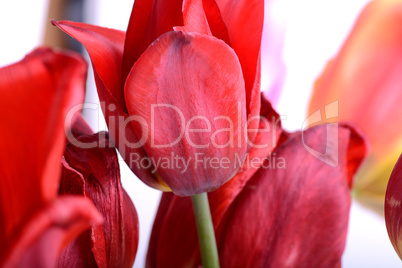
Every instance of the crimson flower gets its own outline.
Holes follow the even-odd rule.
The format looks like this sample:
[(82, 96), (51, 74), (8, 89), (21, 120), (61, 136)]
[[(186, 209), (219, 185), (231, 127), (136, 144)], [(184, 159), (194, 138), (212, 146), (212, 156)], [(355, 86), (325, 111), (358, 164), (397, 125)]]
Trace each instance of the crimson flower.
[(89, 199), (71, 196), (57, 197), (61, 174), (60, 160), (65, 146), (64, 119), (66, 114), (71, 107), (83, 101), (87, 64), (78, 54), (70, 52), (54, 52), (48, 49), (37, 49), (25, 57), (22, 61), (0, 69), (0, 115), (1, 119), (0, 160), (0, 172), (1, 176), (0, 191), (0, 237), (2, 242), (0, 246), (0, 267), (26, 267), (34, 264), (38, 267), (54, 267), (59, 254), (63, 247), (91, 225), (102, 223), (102, 217)]
[(402, 158), (400, 157), (397, 162), (390, 176), (386, 192), (385, 199), (384, 213), (386, 225), (389, 237), (395, 250), (400, 258), (402, 259), (402, 241), (401, 237), (402, 227), (402, 205), (401, 207), (402, 199)]
[[(172, 190), (175, 194), (186, 196), (216, 189), (235, 175), (238, 170), (236, 158), (242, 162), (250, 148), (246, 141), (254, 142), (255, 132), (246, 133), (244, 128), (257, 129), (260, 106), (260, 49), (263, 20), (264, 1), (183, 0), (137, 0), (134, 4), (127, 32), (93, 26), (88, 24), (65, 21), (52, 22), (82, 43), (86, 48), (92, 61), (98, 92), (111, 136), (122, 156), (137, 176), (149, 186), (166, 191)], [(205, 167), (205, 161), (196, 162), (196, 155), (202, 155), (203, 159), (218, 157), (229, 159), (229, 167), (216, 169)], [(170, 157), (177, 157), (189, 165), (178, 168), (164, 167), (155, 163)]]
[[(270, 154), (256, 156), (265, 161), (258, 169), (246, 169), (216, 191), (208, 193), (212, 216), (215, 229), (221, 267), (338, 267), (341, 263), (341, 256), (344, 249), (348, 224), (350, 204), (350, 187), (352, 178), (366, 154), (366, 145), (364, 139), (350, 126), (334, 124), (317, 126), (305, 131), (291, 134), (282, 132), (278, 145)], [(197, 267), (201, 265), (196, 229), (190, 198), (176, 196), (170, 193), (163, 193), (151, 236), (147, 258), (147, 267)], [(275, 114), (268, 102), (263, 99), (261, 115)], [(265, 139), (263, 132), (259, 132), (256, 138)]]
[[(132, 267), (136, 254), (139, 235), (137, 214), (134, 205), (122, 186), (120, 180), (120, 173), (117, 155), (114, 147), (110, 143), (106, 131), (94, 134), (82, 117), (78, 117), (72, 128), (72, 134), (67, 145), (62, 162), (63, 166), (61, 183), (59, 191), (59, 195), (73, 194), (87, 197), (92, 200), (98, 210), (102, 214), (104, 221), (102, 225), (93, 226), (82, 234), (66, 247), (59, 258), (58, 267)], [(97, 144), (96, 148), (90, 144)], [(92, 148), (84, 148), (89, 145)]]
[(316, 83), (310, 105), (310, 114), (335, 101), (339, 101), (339, 120), (351, 121), (361, 128), (367, 136), (372, 148), (368, 158), (357, 175), (355, 186), (355, 195), (359, 200), (382, 213), (386, 186), (392, 170), (402, 150), (402, 108), (400, 104), (402, 100), (401, 80), (402, 64), (402, 54), (401, 50), (402, 42), (402, 1), (388, 1), (376, 0), (369, 3), (360, 14), (349, 36), (337, 56), (329, 63)]

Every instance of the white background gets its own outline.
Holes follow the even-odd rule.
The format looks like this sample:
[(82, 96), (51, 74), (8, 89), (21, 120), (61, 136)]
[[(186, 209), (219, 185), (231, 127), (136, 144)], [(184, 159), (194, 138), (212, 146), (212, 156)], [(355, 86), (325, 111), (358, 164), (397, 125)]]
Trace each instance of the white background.
[[(287, 19), (284, 55), (287, 75), (277, 112), (288, 117), (282, 124), (289, 130), (295, 130), (300, 129), (305, 117), (309, 96), (314, 80), (320, 73), (328, 59), (334, 56), (348, 33), (357, 15), (367, 0), (306, 0), (302, 1), (286, 0), (278, 3), (278, 16), (283, 16)], [(46, 16), (47, 1), (16, 0), (16, 1), (0, 1), (0, 66), (19, 60), (25, 54), (41, 43), (43, 26), (47, 23)], [(363, 208), (358, 203), (352, 203), (351, 218), (346, 250), (343, 259), (343, 266), (347, 268), (358, 267), (400, 267), (401, 264), (388, 239), (383, 218)], [(123, 184), (136, 206), (140, 219), (140, 243), (134, 267), (143, 267), (149, 235), (159, 199), (160, 193), (146, 186), (136, 178), (128, 169), (124, 161), (120, 161)], [(85, 13), (87, 17), (86, 22), (108, 27), (125, 30), (127, 25), (132, 5), (132, 0), (116, 1), (103, 1), (90, 0), (86, 2)], [(101, 113), (97, 114), (93, 112), (88, 114), (91, 121), (91, 126), (97, 131), (105, 128)], [(88, 81), (88, 101), (95, 103), (96, 99), (93, 78), (91, 70)]]

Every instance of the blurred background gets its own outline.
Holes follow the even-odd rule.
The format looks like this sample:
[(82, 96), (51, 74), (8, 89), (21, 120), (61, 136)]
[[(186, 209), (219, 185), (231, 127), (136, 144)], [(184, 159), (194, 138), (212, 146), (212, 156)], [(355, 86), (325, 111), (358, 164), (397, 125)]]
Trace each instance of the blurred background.
[[(279, 114), (287, 116), (282, 123), (287, 130), (300, 130), (306, 117), (307, 106), (313, 83), (324, 67), (327, 61), (336, 54), (361, 10), (368, 0), (306, 0), (302, 1), (290, 0), (277, 1), (274, 8), (275, 19), (280, 23), (285, 23), (286, 30), (283, 56), (285, 63), (286, 75), (279, 101), (276, 107)], [(89, 23), (111, 28), (125, 30), (130, 16), (133, 0), (117, 0), (113, 1), (99, 0), (58, 0), (54, 1), (42, 0), (32, 1), (26, 0), (0, 1), (0, 66), (7, 65), (20, 59), (35, 47), (45, 44), (66, 45), (82, 51), (89, 61), (86, 53), (79, 44), (72, 42), (73, 40), (56, 28), (50, 25), (50, 19), (67, 19)], [(400, 267), (401, 263), (388, 238), (383, 218), (353, 201), (347, 244), (343, 259), (343, 267), (349, 268), (360, 267)], [(148, 187), (135, 177), (121, 158), (120, 160), (122, 183), (136, 206), (140, 221), (140, 243), (134, 267), (143, 267), (149, 237), (160, 196), (159, 192)], [(85, 110), (84, 114), (95, 132), (106, 128), (100, 108), (96, 110)], [(92, 70), (89, 69), (86, 102), (98, 103)], [(263, 69), (262, 87), (267, 79)], [(65, 36), (64, 42), (60, 36)]]

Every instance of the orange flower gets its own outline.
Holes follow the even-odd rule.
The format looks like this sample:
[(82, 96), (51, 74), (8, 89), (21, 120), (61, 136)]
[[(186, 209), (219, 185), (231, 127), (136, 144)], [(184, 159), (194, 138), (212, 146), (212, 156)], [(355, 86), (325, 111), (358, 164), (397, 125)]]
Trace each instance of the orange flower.
[(339, 121), (350, 121), (358, 125), (367, 136), (373, 150), (357, 175), (355, 185), (355, 193), (358, 200), (365, 202), (379, 211), (383, 211), (383, 202), (388, 179), (392, 169), (402, 149), (402, 48), (402, 0), (377, 0), (367, 5), (359, 17), (351, 33), (335, 59), (329, 62), (321, 77), (317, 80), (309, 109), (309, 115), (335, 101), (339, 101)]

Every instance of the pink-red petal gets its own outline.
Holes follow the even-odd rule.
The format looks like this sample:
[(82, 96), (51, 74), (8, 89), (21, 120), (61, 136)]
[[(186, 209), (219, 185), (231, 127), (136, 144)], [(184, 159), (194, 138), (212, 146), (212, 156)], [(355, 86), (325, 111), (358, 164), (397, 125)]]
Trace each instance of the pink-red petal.
[[(133, 67), (125, 85), (126, 104), (130, 114), (144, 120), (139, 125), (138, 120), (132, 122), (138, 136), (143, 138), (143, 146), (153, 163), (166, 160), (172, 165), (164, 167), (160, 165), (156, 171), (172, 190), (178, 195), (191, 195), (202, 192), (214, 190), (232, 177), (242, 163), (246, 152), (243, 127), (246, 123), (244, 83), (239, 62), (233, 50), (222, 41), (210, 36), (201, 35), (194, 33), (170, 32), (158, 39), (143, 54)], [(228, 159), (229, 163), (223, 169), (219, 164), (213, 168), (206, 158)], [(170, 160), (172, 156), (189, 163), (187, 168), (177, 166)]]
[(196, 32), (202, 34), (208, 35), (212, 35), (203, 7), (203, 0), (183, 0), (183, 19), (184, 27), (173, 27), (177, 31), (181, 30), (185, 32)]

